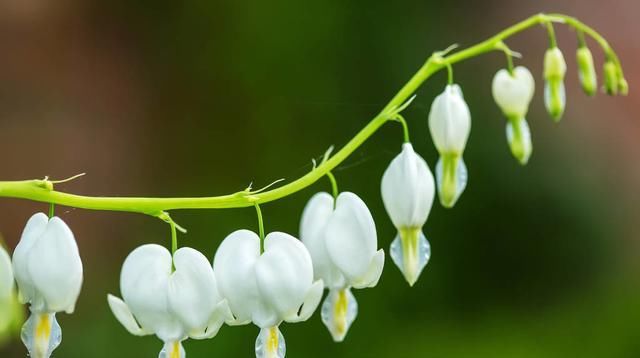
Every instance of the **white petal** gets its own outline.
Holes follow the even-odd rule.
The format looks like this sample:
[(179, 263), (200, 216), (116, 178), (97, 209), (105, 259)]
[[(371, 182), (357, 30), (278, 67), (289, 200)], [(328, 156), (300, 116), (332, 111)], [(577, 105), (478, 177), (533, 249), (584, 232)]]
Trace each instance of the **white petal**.
[(214, 337), (218, 332), (221, 326), (226, 322), (232, 322), (235, 320), (226, 300), (225, 298), (217, 304), (213, 314), (210, 319), (205, 332), (197, 332), (190, 335), (191, 338), (196, 339), (208, 339)]
[(262, 302), (276, 311), (280, 320), (289, 317), (297, 312), (307, 295), (308, 290), (312, 287), (313, 271), (310, 255), (304, 245), (298, 240), (292, 236), (281, 232), (273, 232), (266, 236), (264, 244), (265, 251), (256, 264), (256, 279)]
[(371, 261), (377, 249), (377, 237), (375, 225), (373, 218), (365, 203), (356, 194), (345, 192), (340, 194), (337, 199), (335, 211), (328, 223), (325, 236), (327, 250), (332, 261), (341, 271), (349, 283), (359, 282), (366, 275)]
[(255, 265), (260, 255), (260, 240), (257, 234), (247, 230), (239, 230), (232, 233), (224, 239), (216, 253), (213, 264), (214, 271), (221, 295), (228, 301), (230, 308), (238, 323), (243, 323), (251, 321), (253, 312), (259, 305), (259, 298), (255, 275)]
[[(40, 213), (35, 213), (28, 221), (24, 229), (20, 240), (14, 251), (13, 258), (13, 269), (20, 293), (21, 303), (25, 303), (33, 301), (35, 294), (32, 280), (27, 268), (29, 252), (38, 239), (44, 232), (49, 221), (47, 215)], [(39, 305), (41, 309), (44, 304), (40, 298)], [(33, 307), (36, 302), (31, 302)]]
[(75, 238), (67, 225), (59, 217), (53, 217), (48, 223), (45, 230), (28, 252), (28, 261), (27, 268), (37, 295), (43, 298), (46, 311), (53, 312), (65, 311), (69, 313), (73, 312), (82, 285), (83, 275), (83, 268)]
[(342, 287), (346, 284), (344, 278), (340, 272), (332, 263), (327, 253), (325, 243), (325, 230), (329, 219), (333, 213), (334, 209), (334, 198), (328, 193), (322, 192), (314, 195), (309, 201), (305, 207), (302, 216), (300, 228), (300, 238), (307, 248), (312, 258), (314, 274), (315, 279), (322, 279), (328, 287)]
[(432, 104), (429, 115), (429, 127), (434, 144), (440, 153), (463, 153), (469, 135), (471, 123), (471, 118), (469, 109), (462, 95), (462, 91), (458, 85), (448, 85), (443, 92), (435, 98)]
[(286, 321), (291, 323), (305, 321), (310, 318), (318, 306), (322, 297), (323, 293), (324, 287), (322, 280), (318, 280), (314, 282), (309, 290), (301, 307), (299, 313), (297, 312), (289, 317), (285, 317)]
[(149, 332), (145, 332), (138, 324), (126, 303), (119, 298), (108, 293), (108, 303), (113, 313), (116, 318), (131, 334), (139, 336), (150, 334)]
[(524, 117), (528, 110), (529, 105), (533, 97), (535, 89), (535, 81), (530, 71), (525, 67), (521, 66), (517, 66), (511, 75), (508, 70), (504, 69), (499, 70), (493, 78), (492, 87), (492, 92), (494, 99), (505, 115), (510, 118), (512, 117), (517, 118)]
[(421, 227), (425, 224), (431, 209), (435, 193), (435, 184), (433, 175), (424, 159), (416, 153), (410, 143), (405, 143), (400, 154), (395, 157), (383, 175), (381, 186), (382, 197), (385, 208), (396, 228), (415, 227)]
[(178, 320), (174, 318), (169, 309), (168, 298), (168, 281), (171, 273), (172, 261), (171, 255), (167, 249), (159, 245), (153, 244), (147, 244), (137, 248), (129, 254), (123, 265), (120, 282), (122, 295), (129, 308), (143, 329), (153, 332), (164, 341), (181, 339), (184, 334), (182, 326)]
[(202, 334), (206, 329), (218, 303), (222, 300), (218, 292), (213, 270), (206, 257), (201, 253), (191, 248), (183, 247), (176, 251), (174, 255), (175, 272), (171, 276), (168, 283), (168, 298), (171, 312), (181, 321), (189, 335), (195, 335)]
[[(4, 248), (0, 244), (0, 305), (6, 304), (11, 297), (13, 293), (14, 287), (14, 280), (12, 267), (11, 260), (8, 254)], [(2, 325), (0, 321), (0, 328)]]
[(381, 276), (383, 270), (385, 257), (384, 252), (381, 248), (376, 253), (371, 261), (367, 272), (362, 278), (359, 282), (354, 282), (353, 285), (354, 288), (358, 288), (375, 287), (377, 284)]

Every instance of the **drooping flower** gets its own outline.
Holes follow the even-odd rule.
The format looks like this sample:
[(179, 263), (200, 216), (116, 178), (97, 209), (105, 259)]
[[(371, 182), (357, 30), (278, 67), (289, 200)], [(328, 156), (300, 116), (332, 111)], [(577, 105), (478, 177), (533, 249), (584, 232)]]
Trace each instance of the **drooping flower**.
[[(112, 295), (108, 295), (108, 302), (116, 318), (131, 334), (139, 336), (154, 334), (164, 342), (159, 358), (185, 358), (185, 352), (181, 342), (188, 338), (205, 339), (215, 336), (224, 321), (232, 319), (227, 303), (219, 294), (214, 274), (207, 258), (201, 253), (191, 248), (181, 247), (173, 255), (164, 247), (154, 244), (148, 244), (139, 247), (130, 253), (122, 267), (120, 283), (123, 300)], [(171, 272), (173, 264), (176, 270)]]
[(328, 193), (322, 192), (314, 195), (307, 204), (303, 212), (300, 228), (301, 239), (309, 251), (312, 259), (315, 278), (321, 279), (330, 291), (322, 306), (322, 320), (329, 330), (335, 342), (343, 341), (349, 328), (357, 316), (358, 304), (350, 289), (352, 287), (357, 289), (376, 286), (384, 265), (384, 250), (377, 250), (377, 236), (374, 220), (365, 203), (355, 193), (343, 192), (335, 199)]
[(525, 118), (530, 103), (533, 97), (535, 89), (535, 81), (529, 70), (525, 67), (521, 66), (517, 66), (512, 73), (505, 69), (499, 70), (493, 78), (492, 87), (492, 92), (494, 99), (504, 114), (507, 119), (506, 132), (507, 139), (513, 156), (523, 165), (527, 163), (532, 151), (532, 147), (531, 136), (528, 124)]
[(305, 246), (293, 236), (280, 232), (271, 232), (264, 240), (264, 252), (261, 253), (261, 243), (258, 235), (248, 230), (239, 230), (232, 233), (224, 239), (215, 255), (213, 266), (221, 294), (228, 302), (232, 313), (235, 318), (231, 325), (240, 325), (252, 322), (261, 329), (255, 344), (256, 358), (281, 358), (285, 356), (286, 348), (284, 338), (277, 327), (283, 322), (298, 322), (307, 320), (315, 310), (322, 296), (323, 284), (321, 280), (313, 282), (313, 268), (311, 258)]
[(578, 67), (578, 73), (580, 82), (583, 90), (587, 95), (592, 96), (596, 94), (597, 88), (597, 77), (592, 54), (588, 47), (584, 46), (580, 46), (576, 52), (576, 59)]
[(453, 207), (467, 185), (467, 169), (463, 159), (463, 154), (470, 131), (471, 123), (470, 111), (463, 97), (462, 91), (457, 84), (447, 85), (444, 91), (433, 100), (429, 115), (429, 127), (433, 141), (441, 157), (436, 166), (436, 175), (441, 205), (448, 208)]
[(422, 228), (426, 222), (432, 206), (435, 192), (434, 178), (425, 160), (415, 152), (410, 143), (404, 143), (400, 154), (393, 159), (383, 176), (381, 186), (382, 197), (386, 210), (398, 232), (391, 246), (390, 252), (393, 261), (400, 269), (411, 287), (416, 281), (429, 260), (431, 252), (430, 244), (422, 232)]
[(73, 312), (81, 289), (83, 277), (83, 269), (76, 241), (70, 228), (58, 217), (48, 218), (44, 213), (37, 213), (30, 218), (25, 227), (20, 240), (14, 252), (13, 259), (13, 269), (19, 290), (19, 296), (22, 303), (29, 303), (31, 315), (23, 327), (21, 337), (33, 358), (48, 358), (61, 341), (61, 329), (55, 318), (55, 313), (63, 311), (69, 314)]
[[(14, 279), (12, 267), (11, 260), (8, 254), (4, 248), (0, 244), (0, 306), (4, 306), (10, 299), (14, 291)], [(2, 326), (1, 322), (0, 326)]]
[(23, 322), (22, 305), (18, 302), (15, 290), (13, 270), (11, 260), (9, 255), (2, 245), (0, 238), (0, 345), (8, 335), (19, 330), (20, 326)]
[(564, 79), (566, 72), (566, 63), (563, 55), (561, 51), (558, 47), (552, 47), (546, 51), (544, 59), (544, 77), (546, 82), (544, 92), (544, 100), (547, 111), (555, 121), (559, 121), (563, 115), (566, 103), (566, 96), (564, 83)]

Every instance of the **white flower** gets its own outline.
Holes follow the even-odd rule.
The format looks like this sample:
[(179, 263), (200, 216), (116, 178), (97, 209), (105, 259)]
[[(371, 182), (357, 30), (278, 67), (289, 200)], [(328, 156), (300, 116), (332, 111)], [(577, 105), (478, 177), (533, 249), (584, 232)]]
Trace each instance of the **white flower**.
[(20, 240), (14, 252), (13, 259), (13, 270), (19, 289), (21, 302), (29, 303), (32, 314), (23, 327), (22, 339), (29, 350), (31, 356), (36, 358), (49, 357), (52, 351), (61, 343), (61, 331), (54, 314), (61, 311), (72, 313), (81, 289), (83, 277), (83, 269), (76, 241), (73, 234), (67, 225), (58, 217), (48, 218), (44, 213), (37, 213), (30, 218), (25, 227)]
[(493, 79), (492, 86), (492, 93), (495, 101), (507, 118), (518, 117), (525, 117), (528, 111), (529, 105), (533, 97), (535, 89), (535, 81), (530, 71), (526, 67), (518, 66), (513, 69), (513, 73), (509, 73), (507, 69), (502, 69), (497, 72)]
[(535, 89), (535, 82), (533, 77), (527, 68), (522, 66), (517, 66), (511, 74), (506, 69), (502, 69), (497, 72), (493, 79), (492, 86), (492, 93), (495, 101), (507, 118), (506, 133), (508, 141), (512, 154), (523, 165), (527, 163), (532, 151), (532, 147), (530, 131), (525, 118), (530, 103), (533, 97)]
[(13, 315), (14, 297), (15, 292), (14, 285), (14, 278), (10, 256), (0, 243), (0, 341), (11, 325), (14, 319)]
[[(5, 306), (8, 301), (10, 301), (14, 291), (14, 280), (12, 267), (11, 260), (8, 254), (4, 248), (0, 244), (0, 306)], [(2, 326), (3, 319), (0, 323), (0, 326)]]
[(351, 287), (357, 288), (374, 287), (380, 278), (384, 264), (384, 250), (377, 250), (377, 236), (374, 220), (365, 203), (355, 194), (348, 192), (341, 193), (336, 200), (328, 193), (322, 192), (314, 195), (307, 204), (303, 212), (300, 229), (301, 240), (309, 250), (313, 263), (314, 275), (316, 279), (321, 279), (330, 292), (322, 306), (322, 319), (335, 341), (342, 341), (357, 314), (357, 302), (350, 291)]
[(557, 46), (546, 50), (544, 61), (544, 66), (545, 90), (544, 95), (545, 105), (548, 112), (554, 120), (559, 121), (563, 114), (566, 102), (566, 96), (565, 92), (564, 79), (566, 72), (566, 63), (563, 54)]
[(8, 335), (13, 335), (16, 330), (23, 324), (24, 320), (23, 306), (18, 300), (15, 289), (13, 272), (11, 258), (0, 242), (0, 341)]
[(222, 296), (226, 298), (236, 320), (228, 324), (237, 325), (252, 322), (262, 329), (256, 342), (256, 357), (284, 358), (285, 350), (284, 340), (278, 328), (280, 323), (305, 321), (312, 315), (322, 297), (323, 281), (313, 281), (313, 268), (311, 258), (305, 246), (293, 236), (280, 232), (271, 232), (264, 240), (264, 252), (261, 253), (260, 237), (253, 232), (246, 230), (239, 230), (232, 233), (224, 239), (215, 255), (213, 266)]
[(452, 207), (464, 190), (467, 180), (467, 170), (462, 157), (470, 131), (471, 123), (470, 111), (463, 97), (462, 91), (457, 84), (448, 85), (443, 92), (434, 99), (429, 114), (429, 126), (433, 142), (441, 156), (436, 166), (436, 174), (440, 199), (443, 206)]
[(425, 160), (414, 151), (411, 143), (405, 143), (401, 153), (393, 159), (383, 176), (381, 184), (381, 192), (385, 208), (398, 232), (396, 237), (391, 246), (391, 256), (394, 262), (400, 269), (411, 286), (414, 284), (430, 258), (430, 245), (421, 230), (426, 222), (432, 206), (435, 192), (434, 178)]
[[(183, 247), (177, 250), (172, 257), (170, 252), (164, 247), (154, 244), (148, 244), (139, 247), (130, 253), (123, 265), (121, 274), (120, 283), (123, 300), (108, 294), (108, 302), (112, 311), (120, 323), (132, 334), (140, 336), (154, 334), (165, 343), (160, 357), (184, 357), (185, 353), (181, 342), (187, 338), (202, 339), (214, 337), (225, 320), (232, 318), (227, 305), (218, 292), (215, 276), (207, 258), (195, 249)], [(172, 273), (172, 263), (176, 268)]]

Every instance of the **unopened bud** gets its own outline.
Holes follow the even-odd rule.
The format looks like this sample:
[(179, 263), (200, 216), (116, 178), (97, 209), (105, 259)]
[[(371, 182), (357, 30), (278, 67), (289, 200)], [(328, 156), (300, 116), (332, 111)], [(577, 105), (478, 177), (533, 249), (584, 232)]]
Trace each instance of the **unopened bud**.
[(587, 95), (592, 96), (596, 94), (597, 88), (597, 77), (592, 54), (590, 50), (585, 46), (578, 48), (576, 55), (577, 62), (578, 66), (578, 72), (581, 85), (583, 90)]
[(618, 86), (619, 92), (620, 94), (625, 96), (628, 95), (629, 88), (628, 83), (624, 77), (620, 77), (618, 82)]
[(613, 61), (607, 60), (603, 66), (603, 70), (605, 81), (605, 89), (607, 94), (612, 95), (617, 95), (619, 90), (619, 84), (618, 71), (616, 66)]
[(566, 63), (562, 53), (558, 47), (554, 47), (547, 50), (544, 60), (544, 77), (546, 81), (545, 90), (545, 105), (549, 114), (551, 115), (554, 120), (559, 121), (563, 114), (565, 107), (566, 101), (564, 83), (564, 77), (566, 73)]

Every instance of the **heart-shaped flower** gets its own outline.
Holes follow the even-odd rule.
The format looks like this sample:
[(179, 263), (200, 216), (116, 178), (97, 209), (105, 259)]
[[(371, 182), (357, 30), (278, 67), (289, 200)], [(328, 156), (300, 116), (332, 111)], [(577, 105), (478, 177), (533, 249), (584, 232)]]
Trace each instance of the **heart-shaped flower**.
[(492, 92), (494, 99), (508, 120), (506, 127), (506, 134), (510, 149), (514, 157), (523, 165), (527, 163), (532, 151), (531, 137), (529, 127), (525, 117), (528, 111), (529, 105), (533, 97), (535, 89), (535, 82), (531, 73), (526, 67), (518, 66), (510, 73), (507, 69), (502, 69), (497, 72), (493, 79), (492, 86)]
[(335, 341), (342, 341), (357, 315), (357, 301), (350, 291), (351, 287), (357, 288), (374, 287), (380, 278), (384, 264), (384, 250), (377, 250), (377, 236), (374, 220), (365, 203), (355, 193), (343, 192), (335, 199), (328, 193), (322, 192), (314, 195), (307, 204), (303, 212), (300, 229), (301, 239), (311, 254), (316, 279), (321, 279), (330, 291), (322, 306), (322, 319)]
[(322, 296), (323, 282), (319, 280), (314, 282), (312, 261), (308, 251), (302, 243), (292, 236), (281, 232), (271, 232), (264, 240), (264, 252), (261, 252), (261, 242), (258, 235), (248, 230), (239, 230), (232, 233), (224, 239), (215, 255), (213, 266), (222, 296), (227, 299), (232, 313), (235, 319), (228, 323), (232, 325), (246, 324), (252, 322), (261, 328), (255, 347), (257, 357), (280, 358), (285, 356), (285, 340), (277, 327), (283, 322), (298, 322), (307, 320), (315, 310)]
[(81, 288), (83, 277), (83, 269), (76, 241), (70, 228), (58, 217), (48, 218), (44, 213), (37, 213), (30, 218), (25, 227), (20, 240), (13, 253), (13, 270), (19, 290), (19, 295), (21, 302), (30, 304), (31, 315), (23, 327), (22, 338), (32, 357), (41, 358), (50, 356), (52, 352), (61, 342), (61, 330), (55, 318), (56, 312), (64, 311), (68, 313), (73, 313)]
[[(120, 283), (123, 300), (108, 294), (108, 302), (116, 318), (131, 334), (140, 336), (154, 334), (165, 343), (159, 357), (184, 358), (185, 354), (181, 342), (187, 338), (202, 339), (214, 337), (224, 321), (232, 319), (227, 303), (219, 294), (214, 274), (207, 258), (196, 250), (184, 247), (177, 250), (172, 257), (170, 252), (164, 247), (154, 244), (148, 244), (139, 247), (130, 253), (123, 265), (121, 274)], [(171, 272), (174, 265), (176, 270)]]

